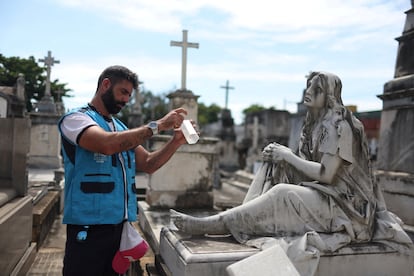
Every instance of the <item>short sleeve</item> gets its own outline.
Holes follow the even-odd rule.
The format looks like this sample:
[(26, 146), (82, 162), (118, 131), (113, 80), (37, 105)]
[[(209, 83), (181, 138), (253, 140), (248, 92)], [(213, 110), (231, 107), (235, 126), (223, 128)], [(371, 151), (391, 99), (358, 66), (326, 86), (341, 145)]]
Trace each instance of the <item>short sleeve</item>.
[(352, 131), (348, 123), (345, 120), (338, 122), (337, 127), (332, 124), (328, 124), (324, 125), (324, 130), (323, 132), (320, 146), (319, 151), (323, 153), (328, 153), (333, 155), (337, 154), (344, 160), (350, 163), (353, 163), (353, 151), (352, 153), (353, 138)]
[(60, 126), (62, 134), (64, 135), (64, 137), (74, 144), (77, 144), (79, 134), (81, 134), (85, 129), (89, 127), (97, 124), (91, 117), (86, 114), (80, 112), (76, 112), (66, 116), (62, 121)]
[(344, 160), (348, 161), (349, 163), (353, 163), (353, 137), (352, 130), (349, 124), (345, 121), (341, 121), (338, 127), (338, 131), (339, 141), (338, 146), (339, 152), (339, 156)]

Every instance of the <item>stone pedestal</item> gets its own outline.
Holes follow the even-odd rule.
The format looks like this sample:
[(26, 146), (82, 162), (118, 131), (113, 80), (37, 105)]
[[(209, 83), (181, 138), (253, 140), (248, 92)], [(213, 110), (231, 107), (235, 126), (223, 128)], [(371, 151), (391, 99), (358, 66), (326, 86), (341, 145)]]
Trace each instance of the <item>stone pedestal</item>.
[(387, 209), (396, 214), (402, 219), (405, 225), (403, 225), (404, 229), (410, 236), (413, 241), (414, 239), (414, 228), (411, 226), (414, 226), (414, 216), (412, 211), (414, 208), (414, 174), (400, 172), (386, 171), (378, 170), (375, 175), (377, 180), (381, 185), (382, 190), (383, 188), (383, 194), (387, 205)]
[(32, 241), (36, 243), (38, 248), (40, 248), (49, 232), (51, 228), (53, 223), (60, 212), (60, 197), (61, 191), (50, 191), (34, 205), (33, 212)]
[(12, 199), (0, 208), (0, 275), (25, 275), (33, 261), (36, 253), (36, 244), (31, 242), (32, 216), (32, 198), (29, 196), (25, 196)]
[(28, 176), (26, 166), (27, 162), (26, 160), (30, 145), (30, 120), (27, 118), (0, 118), (0, 194), (2, 193), (2, 189), (10, 189), (14, 190), (15, 194), (14, 196), (27, 196)]
[[(167, 268), (166, 275), (179, 276), (196, 276), (227, 275), (226, 268), (230, 265), (251, 256), (261, 251), (257, 249), (238, 244), (231, 236), (225, 237), (199, 237), (184, 236), (180, 233), (164, 227), (161, 232), (160, 241), (160, 257), (159, 261), (165, 264), (157, 266)], [(320, 261), (315, 275), (319, 276), (332, 275), (342, 276), (355, 275), (375, 276), (380, 275), (412, 275), (413, 264), (411, 258), (401, 254), (383, 245), (374, 243), (365, 244), (351, 245), (343, 248), (334, 253), (326, 254), (321, 254)], [(258, 276), (263, 267), (257, 267)]]
[(170, 110), (181, 107), (186, 109), (188, 113), (186, 117), (186, 119), (191, 119), (195, 122), (197, 123), (198, 121), (198, 107), (197, 100), (199, 96), (193, 94), (193, 92), (189, 90), (178, 90), (166, 96), (170, 99)]
[(36, 250), (35, 244), (31, 243), (32, 213), (33, 204), (32, 197), (27, 195), (28, 187), (28, 175), (26, 167), (26, 160), (29, 149), (30, 133), (30, 120), (27, 118), (1, 118), (0, 121), (0, 275), (25, 275), (25, 272), (33, 261)]
[[(410, 211), (414, 206), (414, 102), (414, 2), (411, 1), (412, 8), (406, 12), (407, 16), (402, 35), (396, 39), (399, 43), (394, 78), (385, 84), (383, 94), (377, 96), (383, 100), (383, 108), (381, 116), (380, 137), (377, 166), (379, 170), (377, 177), (378, 182), (384, 191), (384, 196), (388, 208), (395, 213), (407, 224), (414, 226), (414, 214)], [(412, 237), (414, 234), (412, 231), (407, 231)]]
[(31, 113), (30, 115), (32, 122), (30, 138), (30, 150), (29, 154), (28, 165), (30, 168), (53, 169), (58, 169), (62, 167), (61, 146), (60, 135), (58, 131), (57, 123), (60, 117), (58, 115), (50, 113)]
[[(151, 207), (156, 208), (213, 208), (213, 185), (215, 177), (217, 165), (217, 145), (218, 139), (212, 138), (201, 138), (197, 144), (189, 145), (188, 144), (181, 146), (168, 162), (156, 172), (149, 177), (149, 185), (146, 196), (146, 200)], [(167, 142), (172, 137), (163, 135), (153, 137), (153, 149), (155, 150)]]

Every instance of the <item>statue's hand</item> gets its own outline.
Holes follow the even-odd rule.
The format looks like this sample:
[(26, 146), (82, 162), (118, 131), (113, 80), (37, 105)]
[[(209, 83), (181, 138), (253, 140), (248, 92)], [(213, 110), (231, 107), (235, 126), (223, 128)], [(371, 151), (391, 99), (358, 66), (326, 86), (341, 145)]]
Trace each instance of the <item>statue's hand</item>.
[(293, 155), (293, 153), (291, 149), (285, 146), (275, 143), (274, 144), (272, 155), (272, 158), (273, 162), (283, 161), (287, 161), (288, 156)]
[(273, 162), (273, 154), (275, 146), (276, 143), (271, 143), (265, 147), (262, 153), (262, 157), (264, 162)]

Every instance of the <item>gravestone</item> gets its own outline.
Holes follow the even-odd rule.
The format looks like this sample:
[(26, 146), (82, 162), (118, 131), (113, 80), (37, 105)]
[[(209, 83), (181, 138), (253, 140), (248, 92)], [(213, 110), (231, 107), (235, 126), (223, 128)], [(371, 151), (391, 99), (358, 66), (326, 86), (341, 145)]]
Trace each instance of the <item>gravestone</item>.
[(56, 111), (57, 115), (61, 116), (64, 115), (65, 111), (65, 107), (63, 102), (62, 99), (62, 94), (65, 92), (61, 90), (57, 90), (59, 91), (56, 91), (57, 97), (58, 99), (55, 105), (56, 107)]
[[(184, 209), (194, 209), (202, 208), (211, 209), (214, 203), (213, 196), (213, 185), (216, 173), (217, 153), (217, 139), (213, 138), (201, 138), (196, 144), (189, 145), (189, 144), (182, 145), (166, 164), (149, 177), (149, 185), (146, 195), (146, 201), (151, 207), (165, 209), (173, 208)], [(170, 139), (170, 135), (159, 135), (152, 138), (153, 144), (152, 150), (155, 150), (163, 145)]]
[[(236, 140), (236, 128), (234, 124), (234, 120), (231, 113), (231, 110), (227, 109), (222, 109), (220, 113), (218, 121), (203, 126), (201, 131), (202, 135), (212, 137), (216, 137), (220, 139), (218, 143), (219, 159), (219, 168), (227, 172), (231, 172), (235, 171), (240, 168), (239, 159), (239, 149)], [(243, 130), (240, 125), (242, 135)], [(238, 138), (241, 137), (240, 133)]]
[[(305, 276), (309, 275), (322, 276), (332, 275), (345, 276), (351, 275), (356, 276), (362, 275), (366, 276), (391, 275), (412, 275), (413, 264), (411, 260), (391, 247), (376, 243), (367, 243), (343, 247), (333, 253), (321, 253), (319, 257), (319, 264), (314, 272), (299, 274), (283, 249), (272, 252), (273, 262), (267, 260), (268, 249), (261, 250), (240, 244), (229, 236), (212, 235), (204, 236), (193, 236), (174, 230), (173, 225), (169, 228), (165, 227), (161, 228), (160, 247), (161, 256), (156, 259), (157, 268), (165, 275), (180, 276), (214, 276), (275, 275), (301, 275)], [(253, 268), (257, 274), (243, 274)], [(263, 269), (279, 272), (274, 274), (267, 274)], [(245, 266), (246, 270), (238, 271)], [(283, 267), (275, 267), (275, 265), (283, 265)], [(308, 255), (310, 260), (312, 255)], [(260, 260), (256, 258), (265, 258)]]
[(183, 29), (183, 36), (182, 41), (171, 41), (169, 46), (176, 46), (182, 48), (181, 71), (181, 88), (172, 93), (166, 96), (170, 99), (170, 109), (173, 109), (181, 107), (185, 108), (188, 112), (186, 119), (190, 119), (194, 120), (194, 122), (198, 123), (198, 107), (197, 100), (199, 96), (193, 94), (192, 91), (187, 89), (186, 81), (187, 79), (187, 48), (198, 48), (200, 44), (196, 43), (188, 42), (188, 31)]
[(238, 153), (236, 145), (236, 138), (234, 121), (230, 109), (224, 109), (221, 111), (219, 132), (216, 137), (220, 138), (219, 147), (219, 164), (220, 168), (226, 171), (236, 171), (239, 167), (238, 157)]
[(388, 208), (399, 216), (407, 225), (406, 229), (414, 236), (414, 215), (411, 211), (414, 207), (414, 100), (414, 2), (411, 1), (412, 8), (406, 12), (406, 19), (404, 28), (401, 36), (396, 39), (399, 42), (394, 77), (395, 78), (384, 84), (384, 93), (378, 96), (383, 102), (383, 108), (381, 118), (380, 133), (380, 137), (377, 166), (378, 167), (377, 178), (384, 190), (384, 197), (387, 203)]
[(60, 62), (53, 58), (50, 51), (48, 51), (48, 55), (43, 59), (39, 59), (40, 62), (44, 62), (47, 69), (47, 74), (45, 94), (36, 106), (35, 111), (30, 113), (30, 116), (32, 124), (30, 141), (31, 141), (28, 164), (29, 168), (54, 169), (58, 169), (62, 168), (62, 160), (60, 152), (61, 146), (60, 136), (58, 131), (57, 124), (60, 116), (57, 112), (53, 97), (51, 96), (50, 85), (51, 68), (54, 64)]
[(290, 126), (289, 122), (290, 114), (288, 111), (282, 110), (267, 109), (262, 111), (252, 112), (246, 115), (245, 124), (245, 137), (250, 139), (251, 145), (247, 154), (245, 171), (256, 173), (256, 171), (261, 162), (261, 153), (265, 145), (269, 144), (271, 142), (277, 142), (284, 145), (287, 145), (289, 140)]
[(64, 106), (61, 100), (62, 91), (55, 92), (58, 96), (58, 101), (55, 103), (51, 93), (51, 67), (60, 62), (52, 57), (50, 50), (44, 59), (39, 59), (39, 62), (44, 62), (47, 74), (45, 86), (45, 94), (37, 104), (35, 110), (29, 114), (31, 119), (30, 146), (27, 165), (32, 177), (29, 181), (29, 192), (33, 197), (34, 208), (33, 213), (32, 241), (36, 242), (37, 246), (41, 246), (52, 226), (54, 220), (62, 208), (63, 202), (63, 195), (62, 191), (63, 187), (60, 182), (58, 175), (63, 174), (61, 151), (61, 144), (60, 135), (58, 131), (57, 123), (64, 111)]
[[(149, 187), (147, 191), (146, 200), (150, 206), (161, 208), (213, 208), (213, 196), (212, 189), (216, 167), (217, 158), (216, 139), (211, 139), (201, 138), (197, 144), (193, 145), (183, 145), (174, 155), (171, 160), (156, 172), (149, 177)], [(187, 47), (198, 48), (198, 43), (191, 43), (187, 41), (187, 30), (183, 30), (183, 41), (178, 42), (172, 41), (170, 46), (177, 46), (182, 47), (182, 67), (181, 88), (175, 92), (168, 95), (171, 109), (182, 107), (188, 111), (186, 118), (197, 122), (198, 112), (197, 97), (192, 92), (186, 88), (186, 79)], [(153, 151), (162, 145), (167, 142), (170, 136), (153, 136)], [(168, 176), (168, 181), (164, 181), (166, 176)]]
[(131, 106), (130, 111), (130, 113), (128, 117), (128, 124), (129, 128), (132, 128), (142, 126), (143, 122), (142, 113), (142, 109), (141, 104), (142, 106), (143, 99), (139, 90), (140, 89), (136, 89), (134, 93), (134, 102)]
[(302, 97), (300, 102), (297, 103), (297, 112), (290, 115), (290, 129), (288, 147), (292, 149), (296, 153), (299, 147), (300, 133), (302, 129), (306, 114), (307, 110), (303, 103), (304, 102), (305, 88), (302, 93)]
[(16, 81), (16, 84), (12, 87), (0, 86), (0, 118), (14, 117), (18, 117), (20, 118), (26, 115), (25, 88), (25, 80), (24, 75), (20, 73)]
[(35, 257), (36, 251), (36, 244), (31, 242), (32, 238), (32, 212), (33, 208), (32, 197), (28, 195), (28, 174), (26, 166), (30, 142), (30, 119), (25, 117), (24, 82), (22, 74), (19, 78), (15, 87), (11, 87), (8, 93), (4, 87), (0, 89), (0, 99), (3, 99), (1, 107), (7, 109), (1, 112), (2, 116), (0, 119), (0, 270), (2, 275), (24, 275), (28, 270)]
[[(138, 203), (139, 211), (139, 220), (140, 226), (152, 249), (157, 256), (159, 251), (159, 243), (160, 231), (162, 227), (169, 224), (169, 208), (188, 209), (212, 209), (214, 204), (213, 191), (214, 182), (218, 173), (218, 159), (217, 138), (201, 137), (196, 144), (189, 145), (189, 144), (182, 145), (166, 164), (154, 173), (149, 176), (145, 202), (141, 201)], [(183, 41), (178, 42), (172, 41), (170, 46), (178, 46), (182, 47), (182, 69), (181, 88), (168, 95), (170, 102), (170, 109), (182, 107), (188, 111), (186, 118), (197, 122), (198, 111), (197, 96), (190, 90), (186, 89), (186, 75), (187, 47), (198, 48), (198, 43), (189, 43), (187, 40), (187, 31), (183, 30)], [(169, 135), (154, 135), (151, 140), (152, 144), (151, 150), (155, 150), (167, 142), (172, 137)]]
[(225, 89), (225, 107), (221, 110), (220, 121), (221, 125), (220, 126), (218, 136), (220, 138), (219, 147), (220, 152), (219, 159), (220, 160), (219, 164), (222, 169), (229, 171), (234, 171), (239, 169), (238, 154), (236, 143), (236, 137), (234, 120), (232, 116), (231, 111), (228, 107), (229, 90), (236, 89), (229, 85), (229, 81), (227, 80), (225, 85), (219, 87)]

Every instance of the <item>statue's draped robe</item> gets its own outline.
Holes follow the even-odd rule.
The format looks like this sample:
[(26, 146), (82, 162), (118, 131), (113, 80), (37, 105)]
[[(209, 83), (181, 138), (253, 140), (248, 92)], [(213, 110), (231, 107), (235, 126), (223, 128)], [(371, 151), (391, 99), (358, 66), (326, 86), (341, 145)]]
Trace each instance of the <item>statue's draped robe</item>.
[(299, 155), (308, 160), (320, 163), (324, 154), (338, 155), (343, 161), (332, 183), (326, 184), (310, 180), (286, 162), (279, 162), (278, 164), (264, 163), (256, 175), (243, 203), (252, 205), (255, 214), (244, 213), (226, 217), (224, 221), (227, 227), (235, 238), (242, 243), (261, 248), (265, 248), (275, 243), (281, 245), (302, 275), (311, 275), (315, 273), (321, 252), (332, 252), (351, 243), (361, 243), (375, 241), (384, 243), (393, 248), (408, 254), (412, 251), (412, 243), (409, 237), (401, 228), (401, 221), (393, 214), (386, 209), (381, 192), (372, 176), (369, 165), (368, 155), (361, 146), (361, 141), (355, 141), (355, 137), (348, 122), (344, 120), (337, 122), (331, 122), (327, 119), (321, 126), (318, 134), (312, 139), (302, 139), (299, 150)]

